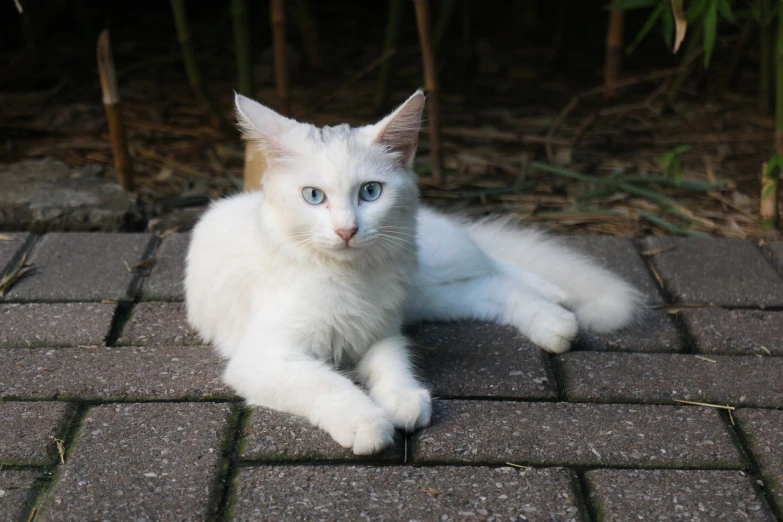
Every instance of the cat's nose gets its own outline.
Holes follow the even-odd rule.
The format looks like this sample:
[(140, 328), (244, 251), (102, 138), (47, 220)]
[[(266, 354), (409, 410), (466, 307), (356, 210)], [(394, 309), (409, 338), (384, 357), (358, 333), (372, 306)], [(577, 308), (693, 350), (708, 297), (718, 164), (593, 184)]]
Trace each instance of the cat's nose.
[(338, 228), (334, 230), (336, 234), (342, 238), (347, 245), (350, 240), (356, 233), (358, 229), (357, 227), (352, 227), (350, 228)]

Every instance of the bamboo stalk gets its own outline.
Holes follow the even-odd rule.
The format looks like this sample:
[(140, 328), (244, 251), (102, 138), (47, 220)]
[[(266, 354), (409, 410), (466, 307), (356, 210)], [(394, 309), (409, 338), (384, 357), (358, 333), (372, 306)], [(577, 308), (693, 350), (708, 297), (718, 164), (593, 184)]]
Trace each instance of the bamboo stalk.
[(218, 110), (214, 102), (209, 95), (204, 85), (192, 45), (190, 37), (190, 31), (185, 9), (184, 0), (171, 0), (171, 4), (179, 43), (189, 83), (201, 105), (208, 112), (211, 125), (217, 128), (222, 127), (222, 119)]
[(281, 112), (285, 115), (291, 115), (291, 110), (290, 89), (287, 64), (286, 39), (286, 21), (285, 10), (286, 4), (285, 0), (271, 0), (270, 5), (270, 17), (273, 35), (274, 59), (276, 87), (278, 97), (281, 107)]
[(304, 50), (310, 65), (316, 69), (324, 69), (326, 66), (326, 62), (320, 41), (318, 27), (316, 19), (313, 15), (310, 0), (296, 0), (296, 18), (301, 35)]
[[(384, 55), (395, 50), (399, 38), (402, 16), (403, 0), (388, 0), (387, 24), (383, 49)], [(388, 101), (390, 71), (392, 61), (391, 58), (381, 65), (378, 76), (377, 93), (374, 102), (374, 107), (376, 111), (382, 110)]]
[[(622, 60), (623, 47), (624, 41), (624, 11), (620, 9), (609, 9), (609, 22), (606, 39), (604, 78), (606, 89), (603, 96), (607, 99), (614, 98), (618, 95), (615, 85), (619, 77)], [(613, 0), (616, 4), (619, 0)]]
[(429, 141), (433, 180), (437, 183), (443, 182), (439, 102), (440, 89), (437, 80), (437, 73), (431, 31), (430, 0), (413, 0), (416, 13), (416, 17), (425, 75), (425, 86), (428, 96), (427, 107), (429, 134)]
[(123, 120), (117, 84), (116, 74), (111, 49), (110, 38), (108, 30), (103, 30), (99, 38), (97, 49), (97, 60), (104, 107), (106, 115), (112, 147), (114, 163), (119, 183), (125, 190), (132, 191), (134, 187), (134, 175), (133, 166), (128, 147)]
[(248, 25), (247, 0), (231, 0), (231, 11), (233, 24), (238, 80), (237, 78), (238, 92), (246, 96), (253, 96), (252, 62), (252, 58)]

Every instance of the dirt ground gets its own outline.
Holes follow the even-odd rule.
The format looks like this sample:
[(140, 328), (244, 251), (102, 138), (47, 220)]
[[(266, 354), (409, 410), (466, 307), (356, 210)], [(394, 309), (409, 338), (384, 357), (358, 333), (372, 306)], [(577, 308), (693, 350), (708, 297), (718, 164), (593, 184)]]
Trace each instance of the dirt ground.
[[(758, 110), (757, 47), (754, 34), (744, 43), (738, 26), (722, 31), (711, 68), (705, 73), (697, 56), (676, 99), (670, 99), (682, 58), (672, 56), (655, 34), (625, 62), (622, 80), (628, 84), (615, 99), (605, 99), (601, 86), (605, 16), (597, 3), (574, 6), (565, 21), (556, 7), (542, 8), (539, 25), (527, 31), (495, 12), (456, 13), (439, 52), (446, 182), (438, 186), (426, 180), (430, 165), (427, 132), (423, 132), (417, 164), (424, 200), (434, 205), (472, 214), (506, 212), (565, 233), (626, 235), (669, 234), (759, 238), (771, 236), (759, 228), (758, 197), (762, 164), (773, 155), (773, 119)], [(198, 209), (210, 199), (237, 191), (242, 185), (243, 149), (233, 125), (232, 98), (235, 85), (230, 20), (224, 11), (195, 10), (192, 16), (193, 41), (208, 87), (225, 121), (222, 128), (214, 128), (187, 84), (168, 8), (150, 6), (146, 11), (122, 12), (127, 6), (82, 15), (91, 28), (110, 27), (126, 124), (140, 196), (152, 206), (152, 217)], [(76, 40), (58, 45), (58, 32), (52, 29), (34, 60), (20, 43), (3, 53), (8, 65), (0, 83), (0, 163), (56, 156), (70, 165), (104, 164), (106, 176), (113, 176), (112, 157), (94, 63), (94, 43), (88, 30)], [(319, 124), (365, 123), (381, 116), (424, 82), (412, 11), (406, 12), (400, 42), (390, 62), (392, 78), (388, 102), (375, 108), (378, 70), (366, 66), (382, 55), (384, 11), (346, 1), (318, 5), (319, 41), (326, 65), (316, 68), (305, 49), (294, 17), (289, 22), (289, 63), (294, 117)], [(268, 25), (260, 14), (253, 22), (256, 99), (277, 108)], [(632, 33), (638, 21), (631, 16), (627, 25)], [(470, 16), (477, 18), (473, 26), (465, 23)]]

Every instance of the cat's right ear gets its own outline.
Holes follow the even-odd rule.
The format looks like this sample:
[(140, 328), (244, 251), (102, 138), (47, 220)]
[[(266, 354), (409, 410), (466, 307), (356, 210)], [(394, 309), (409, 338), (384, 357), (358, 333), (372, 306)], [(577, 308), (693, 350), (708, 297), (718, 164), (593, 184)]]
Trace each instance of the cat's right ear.
[(235, 102), (238, 124), (244, 139), (264, 153), (269, 157), (280, 157), (293, 155), (293, 151), (284, 145), (280, 138), (285, 133), (295, 127), (298, 123), (294, 120), (283, 116), (263, 105), (240, 94), (235, 94)]

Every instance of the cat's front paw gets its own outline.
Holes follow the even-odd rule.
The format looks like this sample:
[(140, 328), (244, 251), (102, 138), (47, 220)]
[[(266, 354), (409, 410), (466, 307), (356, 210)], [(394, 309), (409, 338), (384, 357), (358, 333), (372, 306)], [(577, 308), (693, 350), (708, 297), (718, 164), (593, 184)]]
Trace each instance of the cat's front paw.
[(358, 413), (354, 411), (347, 411), (341, 416), (331, 419), (327, 425), (322, 426), (338, 444), (353, 451), (357, 455), (368, 455), (379, 452), (393, 443), (394, 425), (387, 415), (378, 408), (367, 412)]
[(567, 351), (578, 333), (578, 322), (575, 314), (556, 305), (551, 305), (540, 311), (536, 316), (530, 329), (530, 340), (546, 351), (559, 354)]
[(426, 426), (430, 423), (432, 408), (432, 402), (429, 390), (420, 387), (396, 389), (377, 386), (371, 390), (371, 396), (375, 401), (390, 417), (395, 427), (403, 429), (408, 432)]

